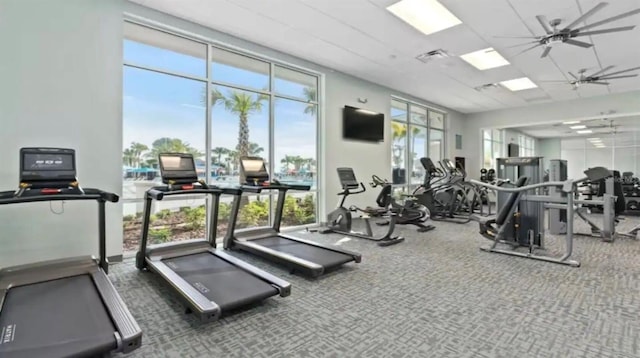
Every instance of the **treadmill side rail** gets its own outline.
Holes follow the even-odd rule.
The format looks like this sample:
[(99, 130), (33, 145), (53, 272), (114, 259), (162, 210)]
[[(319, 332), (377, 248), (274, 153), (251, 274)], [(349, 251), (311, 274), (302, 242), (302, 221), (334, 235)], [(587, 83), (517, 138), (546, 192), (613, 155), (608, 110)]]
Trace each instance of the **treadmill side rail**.
[(325, 249), (347, 255), (352, 256), (356, 263), (360, 263), (362, 258), (362, 254), (348, 250), (328, 245), (326, 245), (311, 241), (288, 235), (281, 232), (277, 234), (278, 236), (294, 241), (300, 242), (309, 245)]
[(161, 261), (153, 260), (147, 258), (147, 264), (150, 269), (164, 278), (167, 283), (176, 290), (179, 295), (184, 298), (188, 306), (195, 315), (196, 313), (202, 322), (209, 322), (217, 320), (220, 316), (221, 310), (217, 304), (211, 301), (185, 280), (173, 270)]
[(250, 241), (237, 241), (235, 245), (242, 248), (246, 251), (252, 252), (260, 256), (277, 259), (284, 263), (288, 263), (288, 266), (295, 265), (304, 268), (304, 270), (309, 272), (314, 277), (324, 274), (324, 267), (318, 264), (281, 251), (274, 250), (264, 246), (256, 244)]
[(103, 300), (105, 306), (110, 314), (114, 324), (116, 327), (120, 336), (119, 345), (117, 349), (118, 352), (128, 353), (140, 347), (142, 338), (142, 332), (139, 326), (129, 311), (124, 302), (118, 294), (115, 288), (109, 279), (103, 271), (99, 270), (92, 274), (94, 283)]
[(268, 282), (278, 290), (281, 297), (286, 297), (290, 295), (291, 291), (291, 285), (290, 283), (275, 276), (246, 262), (219, 250), (211, 249), (209, 251), (214, 255), (232, 264), (261, 279)]

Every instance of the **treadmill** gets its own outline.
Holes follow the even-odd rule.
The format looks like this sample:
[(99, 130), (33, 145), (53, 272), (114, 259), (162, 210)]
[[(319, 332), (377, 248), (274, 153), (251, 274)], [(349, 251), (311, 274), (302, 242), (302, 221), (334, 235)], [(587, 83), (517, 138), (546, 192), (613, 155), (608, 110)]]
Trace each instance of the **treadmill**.
[(293, 273), (297, 272), (309, 277), (317, 277), (350, 262), (361, 263), (361, 254), (331, 246), (320, 244), (281, 233), (280, 228), (287, 190), (296, 190), (309, 191), (310, 185), (304, 185), (284, 184), (274, 180), (271, 181), (263, 159), (259, 157), (241, 157), (241, 175), (240, 180), (244, 190), (259, 193), (265, 190), (278, 190), (278, 199), (272, 226), (259, 228), (235, 229), (241, 199), (237, 196), (231, 211), (231, 219), (228, 232), (224, 240), (224, 248), (240, 250), (253, 254), (287, 267)]
[(81, 188), (76, 178), (75, 151), (71, 149), (51, 148), (21, 148), (20, 153), (20, 190), (0, 192), (0, 205), (40, 202), (94, 200), (98, 202), (99, 244), (99, 259), (90, 256), (67, 258), (5, 268), (0, 270), (0, 357), (6, 358), (29, 357), (90, 357), (116, 352), (128, 353), (140, 347), (142, 332), (107, 276), (108, 266), (106, 255), (105, 216), (105, 202), (118, 202), (118, 195), (95, 189)]
[[(219, 200), (222, 194), (240, 195), (240, 188), (224, 188), (210, 187), (202, 180), (198, 179), (193, 156), (189, 154), (175, 153), (159, 154), (159, 161), (163, 185), (152, 188), (147, 191), (143, 221), (142, 236), (135, 263), (139, 270), (147, 269), (160, 275), (183, 300), (189, 312), (195, 313), (202, 322), (215, 321), (223, 314), (236, 308), (255, 303), (276, 295), (283, 297), (290, 296), (290, 283), (283, 280), (234, 257), (220, 250), (216, 250), (216, 232)], [(148, 244), (151, 209), (153, 200), (162, 200), (166, 197), (184, 196), (185, 195), (204, 194), (212, 198), (208, 229), (208, 239), (199, 239), (152, 245)]]

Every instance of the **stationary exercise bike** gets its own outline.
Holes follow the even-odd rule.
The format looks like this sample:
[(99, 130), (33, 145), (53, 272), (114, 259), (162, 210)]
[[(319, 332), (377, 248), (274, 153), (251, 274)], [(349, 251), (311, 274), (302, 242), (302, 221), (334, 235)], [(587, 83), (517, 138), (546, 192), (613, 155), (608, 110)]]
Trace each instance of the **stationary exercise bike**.
[[(364, 184), (357, 181), (354, 172), (352, 168), (338, 168), (337, 170), (343, 191), (337, 194), (342, 197), (337, 208), (328, 214), (326, 227), (319, 229), (318, 232), (323, 233), (336, 233), (358, 238), (365, 239), (378, 242), (378, 246), (390, 246), (404, 241), (404, 238), (399, 236), (392, 236), (396, 223), (398, 212), (392, 208), (372, 208), (362, 209), (355, 206), (347, 208), (343, 206), (348, 195), (364, 193), (366, 190)], [(374, 237), (369, 219), (372, 215), (378, 217), (382, 216), (389, 217), (388, 230), (382, 237)], [(365, 233), (352, 231), (353, 218), (351, 214), (355, 212), (361, 212), (365, 225)], [(388, 194), (390, 196), (390, 190)]]
[[(413, 225), (418, 227), (417, 232), (426, 232), (435, 229), (435, 226), (423, 224), (431, 217), (429, 211), (425, 206), (418, 203), (413, 195), (406, 195), (404, 204), (400, 204), (393, 199), (392, 192), (392, 184), (387, 180), (381, 179), (378, 175), (373, 175), (370, 185), (372, 188), (381, 187), (380, 193), (376, 201), (378, 208), (367, 207), (365, 210), (372, 213), (377, 212), (386, 212), (392, 208), (396, 213), (396, 224), (401, 225)], [(389, 225), (390, 221), (385, 221), (375, 223), (380, 226)]]

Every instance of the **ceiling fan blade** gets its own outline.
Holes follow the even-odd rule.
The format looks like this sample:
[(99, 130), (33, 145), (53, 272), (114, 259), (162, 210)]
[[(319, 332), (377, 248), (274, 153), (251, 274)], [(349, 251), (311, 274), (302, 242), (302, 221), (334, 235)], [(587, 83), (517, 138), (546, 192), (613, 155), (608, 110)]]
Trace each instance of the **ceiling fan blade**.
[(593, 8), (585, 13), (581, 16), (565, 27), (565, 29), (570, 29), (574, 27), (576, 25), (582, 22), (600, 10), (604, 7), (608, 5), (608, 3), (604, 2), (602, 2), (598, 4)]
[(610, 65), (612, 66), (608, 66), (590, 75), (589, 77), (594, 77), (611, 69), (616, 66)]
[(492, 36), (495, 38), (513, 38), (530, 39), (536, 39), (539, 37), (535, 36)]
[(637, 74), (633, 74), (635, 75), (631, 75), (613, 76), (614, 77), (603, 76), (599, 77), (599, 79), (604, 80), (616, 79), (625, 78), (629, 78), (636, 77), (639, 75)]
[(607, 82), (601, 82), (594, 81), (590, 82), (585, 82), (589, 84), (605, 85), (609, 85), (609, 83)]
[(606, 74), (601, 76), (601, 77), (605, 77), (618, 74), (623, 73), (640, 69), (640, 67), (634, 67), (636, 68), (632, 68), (618, 71)]
[(528, 45), (533, 44), (535, 44), (533, 43), (538, 44), (538, 41), (531, 41), (533, 42), (529, 42), (513, 45), (506, 47), (504, 48), (512, 48)]
[(616, 16), (599, 21), (582, 27), (574, 30), (581, 31), (586, 30), (586, 29), (598, 26), (614, 21), (620, 19), (640, 13), (640, 7), (639, 9), (633, 10)]
[(550, 27), (549, 22), (545, 16), (543, 15), (539, 15), (535, 17), (539, 22), (547, 34), (553, 34), (553, 29)]
[(553, 47), (550, 46), (546, 47), (541, 56), (541, 58), (543, 58), (547, 57), (552, 48)]
[(572, 33), (571, 37), (586, 36), (601, 34), (617, 32), (633, 30), (636, 26), (623, 26), (625, 27), (620, 27), (607, 29), (591, 31), (583, 32), (578, 32), (574, 36)]
[(567, 39), (569, 40), (564, 41), (565, 43), (581, 47), (585, 48), (589, 48), (593, 46), (593, 45), (588, 43), (571, 39)]
[(579, 79), (576, 75), (571, 72), (568, 72), (568, 74), (574, 78), (574, 79), (579, 80)]
[(540, 46), (540, 44), (537, 44), (535, 45), (524, 50), (523, 50), (515, 55), (513, 55), (515, 56), (513, 57), (518, 56), (524, 53), (536, 48)]

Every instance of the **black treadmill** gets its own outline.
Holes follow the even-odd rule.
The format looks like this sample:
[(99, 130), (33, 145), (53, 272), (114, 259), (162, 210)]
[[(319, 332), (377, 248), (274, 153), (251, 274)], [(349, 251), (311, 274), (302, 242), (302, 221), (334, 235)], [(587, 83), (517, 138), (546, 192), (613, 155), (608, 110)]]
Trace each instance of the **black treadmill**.
[(0, 205), (40, 202), (94, 200), (98, 202), (99, 214), (99, 259), (90, 256), (69, 258), (11, 267), (0, 270), (0, 357), (6, 358), (29, 357), (91, 357), (116, 352), (130, 353), (141, 345), (141, 330), (108, 278), (108, 262), (106, 258), (105, 202), (118, 202), (118, 195), (95, 189), (81, 188), (76, 179), (75, 152), (71, 149), (49, 148), (21, 148), (20, 187), (18, 191), (0, 192)]
[(307, 276), (316, 277), (352, 261), (357, 263), (361, 262), (361, 254), (342, 249), (305, 240), (281, 233), (280, 228), (287, 190), (301, 190), (306, 191), (310, 190), (310, 185), (297, 185), (269, 182), (270, 178), (263, 159), (259, 157), (242, 157), (241, 162), (241, 176), (240, 180), (245, 190), (258, 193), (264, 190), (278, 190), (278, 198), (272, 227), (240, 229), (235, 230), (240, 203), (239, 196), (234, 200), (228, 232), (224, 240), (224, 248), (242, 250), (285, 266), (293, 272), (298, 272)]
[[(159, 274), (183, 300), (186, 306), (204, 322), (213, 321), (229, 310), (257, 302), (276, 295), (286, 298), (290, 293), (290, 284), (285, 281), (232, 256), (220, 250), (216, 250), (216, 232), (219, 200), (222, 194), (241, 195), (240, 189), (210, 187), (203, 181), (198, 179), (192, 154), (168, 153), (159, 156), (162, 181), (168, 185), (155, 187), (147, 191), (143, 221), (142, 237), (136, 259), (136, 264), (139, 269), (148, 269)], [(208, 229), (208, 239), (200, 239), (153, 245), (148, 245), (148, 239), (152, 201), (161, 200), (169, 196), (193, 195), (205, 194), (212, 199)]]

